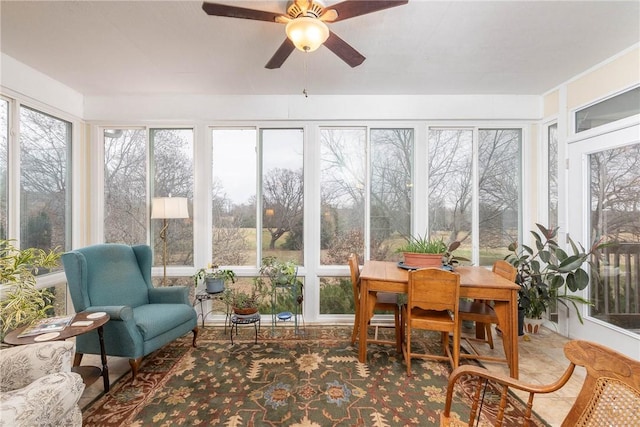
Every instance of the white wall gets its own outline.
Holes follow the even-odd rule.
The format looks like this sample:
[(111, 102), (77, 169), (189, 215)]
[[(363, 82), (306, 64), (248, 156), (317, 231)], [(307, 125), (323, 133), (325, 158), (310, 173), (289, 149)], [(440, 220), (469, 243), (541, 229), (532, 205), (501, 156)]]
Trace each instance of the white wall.
[(287, 96), (190, 96), (86, 97), (84, 117), (87, 121), (110, 121), (114, 122), (144, 120), (198, 121), (261, 120), (461, 120), (505, 119), (526, 120), (536, 120), (541, 118), (541, 98), (536, 96), (496, 95), (380, 96), (311, 96), (306, 99), (303, 95)]
[(82, 94), (65, 85), (1, 52), (0, 54), (0, 88), (4, 94), (11, 96), (19, 96), (25, 99), (33, 100), (39, 104), (45, 105), (82, 119), (84, 110), (84, 98)]

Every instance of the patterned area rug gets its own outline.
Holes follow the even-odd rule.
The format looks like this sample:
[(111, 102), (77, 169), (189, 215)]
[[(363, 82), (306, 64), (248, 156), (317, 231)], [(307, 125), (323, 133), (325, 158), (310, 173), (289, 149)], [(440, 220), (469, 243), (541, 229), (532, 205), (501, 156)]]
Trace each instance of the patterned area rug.
[[(278, 327), (273, 334), (271, 329), (263, 327), (256, 345), (253, 327), (244, 327), (232, 345), (222, 328), (201, 328), (197, 348), (190, 347), (191, 336), (186, 336), (166, 346), (144, 359), (138, 378), (132, 384), (129, 373), (118, 380), (109, 393), (99, 398), (83, 410), (84, 426), (168, 426), (181, 425), (262, 426), (299, 426), (310, 427), (345, 426), (437, 426), (444, 404), (447, 381), (450, 369), (448, 364), (414, 359), (412, 366), (412, 377), (407, 377), (402, 357), (392, 346), (369, 345), (369, 364), (360, 364), (357, 359), (357, 348), (350, 345), (350, 327), (307, 327), (302, 335), (294, 334), (290, 328)], [(511, 425), (522, 409), (521, 402), (511, 396), (504, 425)], [(453, 412), (468, 415), (469, 401), (458, 392)], [(429, 351), (440, 351), (437, 337), (426, 334), (420, 345), (433, 347)], [(493, 415), (490, 408), (479, 425), (491, 425)], [(533, 425), (546, 425), (541, 419)]]

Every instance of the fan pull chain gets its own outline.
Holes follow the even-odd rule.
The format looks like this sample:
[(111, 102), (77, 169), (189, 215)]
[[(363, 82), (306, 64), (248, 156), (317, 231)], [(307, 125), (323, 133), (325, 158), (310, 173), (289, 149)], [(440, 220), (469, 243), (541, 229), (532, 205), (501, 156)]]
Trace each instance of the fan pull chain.
[(308, 99), (307, 85), (308, 81), (307, 76), (307, 52), (304, 53), (303, 66), (303, 72), (304, 78), (303, 76), (304, 82), (303, 81), (304, 87), (302, 92), (306, 99), (307, 97)]

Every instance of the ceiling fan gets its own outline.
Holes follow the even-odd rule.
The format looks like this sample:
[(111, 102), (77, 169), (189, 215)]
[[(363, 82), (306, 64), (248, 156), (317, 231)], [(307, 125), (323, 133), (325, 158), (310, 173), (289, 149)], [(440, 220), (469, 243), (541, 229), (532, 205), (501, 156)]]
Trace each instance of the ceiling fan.
[(216, 3), (204, 2), (202, 8), (209, 15), (257, 20), (285, 24), (287, 37), (264, 67), (270, 69), (280, 68), (295, 48), (305, 52), (311, 52), (323, 44), (351, 67), (356, 67), (364, 61), (365, 57), (330, 30), (324, 22), (335, 22), (406, 4), (409, 0), (348, 0), (326, 7), (318, 0), (294, 0), (287, 10), (287, 14), (283, 14)]

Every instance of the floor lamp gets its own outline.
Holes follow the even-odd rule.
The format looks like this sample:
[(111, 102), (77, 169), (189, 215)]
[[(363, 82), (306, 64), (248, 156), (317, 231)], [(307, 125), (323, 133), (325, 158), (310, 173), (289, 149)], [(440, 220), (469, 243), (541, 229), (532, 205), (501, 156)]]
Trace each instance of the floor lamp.
[(177, 197), (160, 197), (152, 199), (152, 208), (151, 219), (163, 219), (163, 225), (160, 233), (160, 237), (163, 242), (163, 286), (167, 285), (166, 284), (167, 248), (167, 239), (168, 219), (177, 218), (188, 218), (187, 198)]

